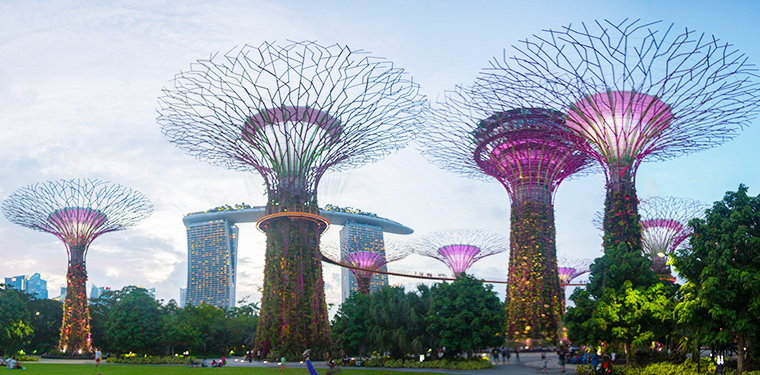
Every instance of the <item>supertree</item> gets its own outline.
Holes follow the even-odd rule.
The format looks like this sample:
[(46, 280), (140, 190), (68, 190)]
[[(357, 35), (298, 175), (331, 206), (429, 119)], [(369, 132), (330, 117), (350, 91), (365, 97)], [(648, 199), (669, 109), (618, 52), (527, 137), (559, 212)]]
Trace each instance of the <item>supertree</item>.
[(563, 180), (582, 171), (587, 171), (592, 160), (573, 143), (561, 113), (550, 109), (521, 107), (511, 107), (489, 92), (489, 87), (476, 85), (465, 88), (459, 87), (447, 93), (446, 97), (431, 114), (426, 129), (420, 135), (424, 153), (434, 163), (446, 169), (477, 178), (496, 179), (507, 189), (511, 202), (510, 258), (506, 301), (508, 337), (519, 339), (554, 339), (561, 312), (562, 301), (557, 271), (553, 200), (557, 188)]
[(411, 249), (396, 242), (387, 242), (379, 249), (363, 249), (356, 251), (349, 251), (356, 248), (356, 243), (350, 239), (341, 239), (340, 246), (330, 243), (326, 243), (320, 247), (323, 256), (330, 260), (331, 262), (348, 268), (355, 278), (358, 292), (365, 295), (369, 295), (371, 291), (371, 284), (372, 278), (378, 271), (382, 271), (386, 269), (387, 264), (403, 259), (411, 253)]
[(87, 273), (86, 268), (86, 257), (89, 246), (96, 238), (105, 233), (128, 229), (152, 214), (153, 207), (147, 197), (136, 191), (119, 185), (98, 180), (82, 179), (43, 182), (18, 189), (3, 202), (2, 209), (5, 216), (11, 222), (33, 229), (53, 234), (65, 243), (68, 256), (67, 286), (59, 346), (59, 350), (66, 353), (78, 353), (89, 352), (91, 348), (89, 333), (89, 317), (86, 290)]
[(338, 45), (324, 47), (311, 42), (299, 42), (282, 46), (266, 43), (234, 49), (222, 56), (216, 55), (193, 64), (190, 70), (179, 73), (160, 99), (159, 122), (165, 135), (180, 148), (204, 161), (233, 170), (259, 172), (267, 188), (267, 215), (256, 224), (267, 236), (262, 306), (255, 347), (265, 355), (297, 357), (308, 347), (316, 354), (326, 351), (330, 346), (328, 321), (319, 251), (319, 236), (329, 223), (317, 210), (317, 186), (324, 173), (354, 167), (377, 160), (406, 144), (411, 138), (425, 101), (412, 81), (389, 61)]
[(576, 278), (590, 272), (590, 268), (589, 267), (592, 262), (589, 259), (573, 258), (558, 256), (558, 272), (562, 298), (563, 312), (564, 310), (564, 306), (566, 287)]
[(670, 268), (667, 264), (668, 256), (685, 243), (684, 241), (693, 233), (693, 228), (688, 225), (690, 220), (701, 217), (709, 206), (696, 200), (672, 197), (650, 197), (642, 200), (641, 205), (642, 249), (645, 255), (651, 258), (653, 271), (662, 279), (674, 281)]
[(441, 261), (451, 270), (454, 277), (467, 272), (472, 265), (482, 258), (507, 251), (508, 247), (507, 239), (503, 236), (478, 230), (451, 230), (430, 233), (419, 238), (409, 244), (415, 253)]
[(605, 171), (607, 186), (604, 217), (604, 251), (624, 243), (630, 251), (641, 251), (641, 238), (635, 184), (636, 171), (642, 161), (662, 160), (712, 147), (730, 139), (755, 116), (760, 100), (760, 89), (749, 80), (755, 77), (754, 70), (745, 57), (730, 45), (715, 38), (686, 29), (678, 34), (672, 26), (661, 28), (659, 22), (643, 23), (638, 20), (625, 20), (618, 23), (606, 21), (578, 27), (567, 26), (523, 41), (514, 48), (516, 55), (494, 60), (490, 69), (479, 78), (479, 84), (489, 88), (492, 98), (510, 103), (513, 107), (539, 106), (564, 111), (567, 125), (575, 135), (579, 147), (596, 159)]

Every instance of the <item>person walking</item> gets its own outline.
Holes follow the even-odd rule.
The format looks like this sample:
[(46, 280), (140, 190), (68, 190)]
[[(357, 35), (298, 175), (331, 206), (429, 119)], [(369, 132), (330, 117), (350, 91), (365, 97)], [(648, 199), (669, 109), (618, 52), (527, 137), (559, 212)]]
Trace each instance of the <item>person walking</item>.
[(542, 368), (542, 372), (545, 373), (546, 373), (547, 369), (548, 360), (545, 353), (542, 352), (541, 354)]
[(95, 356), (96, 367), (98, 367), (100, 362), (102, 358), (102, 352), (98, 349), (96, 349)]
[(596, 375), (597, 373), (597, 368), (599, 363), (599, 359), (596, 351), (594, 350), (591, 356), (591, 363), (593, 371), (593, 374)]
[(284, 356), (280, 358), (280, 371), (283, 372), (284, 372), (285, 364), (286, 360)]
[(565, 371), (566, 352), (564, 348), (565, 347), (561, 347), (558, 353), (558, 360), (560, 367), (561, 371), (559, 371), (565, 373)]
[(515, 347), (515, 352), (516, 362), (518, 363), (522, 362), (520, 361), (519, 352), (519, 347)]

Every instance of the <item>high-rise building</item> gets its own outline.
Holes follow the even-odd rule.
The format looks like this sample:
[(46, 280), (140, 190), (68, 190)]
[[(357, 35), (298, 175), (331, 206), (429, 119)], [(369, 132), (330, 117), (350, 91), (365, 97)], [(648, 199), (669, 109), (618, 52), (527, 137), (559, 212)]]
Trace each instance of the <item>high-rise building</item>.
[(20, 276), (16, 276), (8, 278), (5, 278), (4, 284), (5, 284), (7, 288), (12, 288), (16, 290), (23, 291), (25, 291), (26, 287), (27, 278), (24, 274)]
[[(187, 304), (198, 306), (202, 302), (223, 308), (234, 307), (238, 236), (238, 229), (235, 223), (254, 223), (266, 215), (266, 207), (252, 207), (243, 203), (235, 206), (226, 205), (207, 210), (186, 215), (183, 219), (188, 235), (188, 281), (183, 304), (181, 288), (180, 306)], [(320, 210), (320, 214), (326, 217), (332, 225), (350, 226), (351, 228), (342, 230), (345, 236), (354, 238), (356, 242), (351, 251), (358, 251), (365, 248), (373, 248), (375, 252), (380, 252), (385, 256), (383, 233), (411, 234), (413, 230), (394, 221), (379, 217), (374, 214), (351, 208), (344, 208), (328, 205)], [(347, 297), (351, 286), (356, 290), (356, 281), (350, 271), (344, 270), (343, 282), (346, 286), (342, 294)], [(375, 275), (370, 283), (372, 292), (383, 285), (388, 285), (387, 275)], [(380, 270), (387, 270), (385, 266)]]
[(35, 273), (30, 277), (23, 275), (5, 278), (5, 285), (26, 293), (32, 294), (39, 299), (48, 299), (47, 283), (46, 280), (41, 279), (41, 275), (39, 273)]
[(186, 293), (186, 303), (198, 306), (203, 303), (223, 308), (235, 307), (235, 295), (238, 237), (238, 227), (225, 218), (216, 220), (188, 223), (186, 220), (188, 248), (188, 277)]
[[(348, 254), (359, 251), (367, 251), (380, 254), (385, 258), (385, 250), (383, 234), (383, 230), (380, 226), (363, 223), (358, 223), (354, 221), (348, 221), (343, 226), (340, 232), (341, 260), (345, 260)], [(354, 275), (348, 268), (341, 268), (342, 294), (341, 292), (342, 301), (346, 300), (351, 292), (357, 291), (357, 283)], [(388, 276), (384, 274), (374, 274), (370, 282), (370, 292), (373, 292), (382, 287), (388, 285)], [(386, 272), (387, 266), (384, 265), (379, 269)]]
[(94, 284), (93, 283), (90, 294), (90, 299), (96, 299), (102, 296), (106, 291), (110, 291), (110, 287), (98, 287)]
[(186, 293), (187, 289), (186, 288), (180, 287), (179, 290), (179, 307), (184, 307), (186, 304)]

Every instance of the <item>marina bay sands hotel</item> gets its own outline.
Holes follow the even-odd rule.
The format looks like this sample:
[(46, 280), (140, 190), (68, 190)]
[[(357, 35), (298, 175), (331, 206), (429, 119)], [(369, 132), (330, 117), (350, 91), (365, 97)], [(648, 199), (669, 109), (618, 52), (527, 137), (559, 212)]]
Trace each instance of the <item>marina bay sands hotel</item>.
[[(237, 270), (238, 240), (239, 232), (236, 223), (254, 223), (265, 216), (265, 207), (252, 207), (244, 204), (233, 206), (224, 206), (201, 212), (191, 213), (182, 218), (187, 230), (188, 256), (188, 265), (187, 288), (180, 292), (180, 305), (190, 304), (197, 306), (204, 302), (209, 305), (225, 308), (234, 307)], [(320, 209), (320, 214), (328, 219), (331, 225), (341, 225), (340, 237), (341, 241), (341, 258), (352, 252), (367, 250), (385, 255), (384, 232), (399, 234), (411, 234), (413, 230), (397, 222), (355, 209), (337, 207), (329, 205)], [(349, 269), (342, 268), (342, 300), (346, 299), (352, 290), (356, 290), (356, 281)], [(373, 275), (371, 283), (371, 291), (384, 285), (388, 285), (387, 275)]]

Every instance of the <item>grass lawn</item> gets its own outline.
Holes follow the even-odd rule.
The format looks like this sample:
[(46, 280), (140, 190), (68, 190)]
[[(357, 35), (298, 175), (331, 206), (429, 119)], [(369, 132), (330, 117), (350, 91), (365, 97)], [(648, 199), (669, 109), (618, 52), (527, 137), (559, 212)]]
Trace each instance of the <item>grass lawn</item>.
[[(48, 364), (28, 363), (23, 363), (27, 370), (18, 373), (22, 375), (42, 374), (69, 375), (93, 375), (100, 374), (107, 375), (156, 374), (160, 375), (179, 374), (192, 374), (196, 375), (213, 374), (309, 374), (306, 368), (286, 368), (285, 372), (281, 373), (278, 367), (267, 368), (257, 367), (195, 368), (187, 366), (169, 365), (136, 365), (114, 364), (103, 364), (96, 368), (94, 364)], [(352, 375), (412, 375), (418, 375), (420, 373), (377, 370), (345, 369), (341, 374)], [(327, 369), (316, 369), (320, 374), (324, 374)]]

